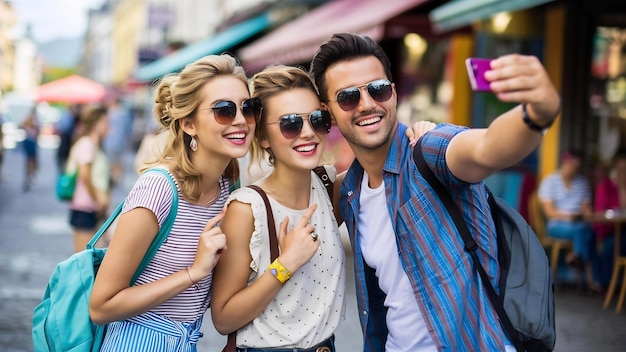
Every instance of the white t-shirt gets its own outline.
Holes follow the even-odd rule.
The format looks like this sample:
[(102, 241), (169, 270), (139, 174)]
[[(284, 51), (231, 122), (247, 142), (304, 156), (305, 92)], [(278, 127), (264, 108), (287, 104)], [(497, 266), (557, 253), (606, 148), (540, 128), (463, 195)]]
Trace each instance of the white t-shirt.
[(387, 339), (385, 349), (389, 352), (397, 351), (436, 352), (436, 347), (428, 331), (424, 318), (418, 305), (409, 280), (400, 262), (394, 230), (389, 216), (385, 193), (384, 182), (374, 190), (368, 187), (369, 177), (364, 173), (357, 224), (360, 244), (364, 259), (368, 266), (374, 269), (378, 278), (380, 287), (387, 296), (384, 303), (388, 310), (386, 318), (389, 333)]

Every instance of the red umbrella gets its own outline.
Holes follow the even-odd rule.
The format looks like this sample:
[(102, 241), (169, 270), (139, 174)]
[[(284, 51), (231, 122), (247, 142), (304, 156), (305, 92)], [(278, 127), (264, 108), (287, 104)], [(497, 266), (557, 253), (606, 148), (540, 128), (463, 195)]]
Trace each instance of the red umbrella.
[(77, 75), (73, 75), (50, 82), (39, 86), (37, 93), (37, 101), (69, 103), (86, 103), (101, 102), (105, 98), (106, 90), (104, 86), (87, 78)]

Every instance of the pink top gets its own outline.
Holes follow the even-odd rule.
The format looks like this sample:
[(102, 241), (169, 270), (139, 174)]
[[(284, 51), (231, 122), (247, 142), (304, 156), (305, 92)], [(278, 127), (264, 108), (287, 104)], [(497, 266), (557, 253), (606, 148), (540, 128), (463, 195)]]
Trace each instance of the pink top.
[[(71, 149), (70, 155), (68, 161), (67, 171), (76, 170), (82, 165), (88, 164), (91, 165), (91, 182), (95, 188), (103, 192), (108, 192), (109, 184), (109, 166), (105, 155), (99, 146), (88, 136), (84, 136), (75, 142)], [(95, 212), (100, 210), (96, 200), (92, 198), (86, 184), (78, 177), (74, 194), (70, 204), (70, 209), (88, 212)]]
[[(619, 202), (619, 190), (613, 180), (609, 178), (605, 178), (597, 185), (596, 190), (594, 208), (595, 211), (603, 211), (611, 209), (617, 209), (620, 207)], [(603, 240), (612, 235), (615, 227), (611, 224), (594, 223), (593, 227), (598, 240)]]

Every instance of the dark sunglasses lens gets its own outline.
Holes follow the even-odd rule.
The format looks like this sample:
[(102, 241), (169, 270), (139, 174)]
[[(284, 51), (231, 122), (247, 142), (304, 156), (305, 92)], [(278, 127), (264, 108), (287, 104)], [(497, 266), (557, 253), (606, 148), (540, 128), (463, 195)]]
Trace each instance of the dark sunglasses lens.
[(329, 112), (325, 110), (317, 110), (312, 112), (309, 116), (309, 120), (313, 129), (318, 133), (327, 134), (330, 132), (331, 124), (331, 120)]
[(260, 118), (262, 107), (260, 100), (257, 98), (246, 99), (242, 104), (242, 112), (244, 116), (248, 123), (256, 123)]
[(360, 92), (358, 88), (354, 87), (355, 88), (348, 88), (341, 91), (337, 95), (337, 102), (340, 108), (345, 111), (349, 111), (354, 109), (358, 105), (360, 98)]
[(378, 80), (368, 84), (367, 87), (368, 92), (372, 98), (378, 102), (384, 102), (388, 100), (391, 96), (392, 92), (392, 88), (391, 83), (387, 80)]
[(280, 122), (280, 130), (284, 137), (288, 139), (292, 139), (299, 135), (302, 129), (303, 125), (303, 120), (301, 115), (295, 114), (290, 114), (285, 116), (281, 117)]
[(215, 118), (218, 123), (223, 124), (227, 124), (231, 123), (234, 118), (235, 118), (236, 114), (237, 107), (234, 102), (230, 101), (221, 101), (216, 104), (213, 108)]

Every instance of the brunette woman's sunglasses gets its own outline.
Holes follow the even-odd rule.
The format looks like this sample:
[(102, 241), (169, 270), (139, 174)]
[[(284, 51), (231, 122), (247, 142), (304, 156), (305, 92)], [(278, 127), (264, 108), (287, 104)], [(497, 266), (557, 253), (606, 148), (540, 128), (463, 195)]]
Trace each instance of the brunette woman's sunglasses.
[(392, 83), (386, 79), (379, 79), (363, 85), (347, 88), (338, 92), (335, 100), (343, 111), (350, 111), (354, 109), (358, 106), (361, 96), (361, 88), (366, 87), (368, 93), (376, 102), (384, 102), (390, 99), (392, 92)]
[(313, 112), (306, 114), (298, 114), (294, 113), (281, 116), (278, 121), (269, 123), (266, 125), (279, 124), (280, 130), (283, 136), (288, 139), (292, 139), (298, 136), (301, 132), (304, 122), (304, 118), (306, 115), (312, 128), (316, 133), (325, 134), (330, 133), (331, 123), (330, 113), (325, 110), (314, 110)]
[[(217, 103), (212, 107), (210, 108), (213, 112), (215, 118), (218, 123), (224, 125), (231, 124), (236, 116), (238, 106), (232, 101), (225, 100)], [(261, 101), (257, 98), (251, 98), (243, 101), (241, 107), (242, 114), (248, 124), (254, 124), (259, 120), (262, 110), (262, 106)]]

